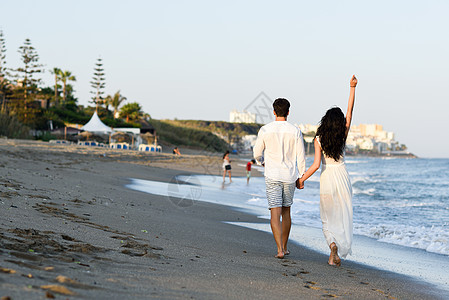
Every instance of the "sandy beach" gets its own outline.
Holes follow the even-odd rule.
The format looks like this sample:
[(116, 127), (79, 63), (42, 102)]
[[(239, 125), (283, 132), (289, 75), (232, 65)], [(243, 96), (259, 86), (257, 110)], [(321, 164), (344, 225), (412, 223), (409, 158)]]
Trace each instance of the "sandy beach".
[[(54, 297), (58, 299), (187, 299), (272, 299), (277, 298), (300, 299), (339, 298), (354, 299), (442, 299), (446, 296), (433, 286), (402, 275), (379, 270), (345, 260), (341, 268), (327, 266), (327, 256), (309, 250), (297, 244), (290, 244), (291, 255), (282, 260), (274, 259), (275, 245), (271, 234), (223, 223), (227, 221), (260, 223), (268, 221), (219, 205), (202, 202), (186, 207), (178, 207), (166, 197), (147, 194), (125, 188), (131, 178), (168, 182), (180, 174), (221, 174), (221, 156), (202, 153), (177, 157), (170, 154), (154, 154), (86, 147), (57, 145), (41, 142), (0, 139), (0, 236), (0, 296), (12, 299), (42, 299)], [(233, 176), (243, 176), (245, 171), (243, 167), (233, 166)], [(252, 176), (262, 176), (255, 170)]]

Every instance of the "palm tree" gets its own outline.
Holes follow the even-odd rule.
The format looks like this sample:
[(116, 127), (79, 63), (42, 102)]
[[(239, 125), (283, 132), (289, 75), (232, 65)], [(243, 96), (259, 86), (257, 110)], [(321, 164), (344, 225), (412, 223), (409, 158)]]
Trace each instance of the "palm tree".
[(108, 95), (105, 100), (106, 100), (106, 105), (111, 105), (114, 109), (113, 115), (115, 119), (116, 117), (117, 119), (117, 114), (119, 106), (125, 101), (127, 100), (127, 98), (121, 95), (119, 90), (112, 96)]
[(66, 97), (67, 96), (66, 91), (67, 81), (76, 81), (76, 77), (69, 71), (65, 70), (66, 71), (60, 71), (60, 80), (62, 81), (63, 85), (63, 103), (65, 103)]
[(54, 89), (55, 95), (55, 102), (57, 105), (58, 101), (58, 83), (60, 80), (60, 76), (61, 70), (58, 68), (55, 67), (49, 72), (55, 76), (55, 85)]
[(128, 122), (131, 120), (136, 120), (140, 118), (143, 115), (142, 108), (137, 102), (132, 102), (134, 103), (129, 103), (123, 106), (120, 111), (120, 116), (126, 118), (126, 122)]
[(105, 106), (107, 112), (109, 113), (109, 105), (111, 105), (112, 101), (112, 97), (111, 95), (107, 95), (102, 101), (102, 102)]

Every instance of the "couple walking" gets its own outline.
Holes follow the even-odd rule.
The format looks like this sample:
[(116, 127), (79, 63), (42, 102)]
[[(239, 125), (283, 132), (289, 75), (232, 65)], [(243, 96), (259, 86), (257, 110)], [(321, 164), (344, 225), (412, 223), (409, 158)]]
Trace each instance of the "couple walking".
[(350, 128), (355, 97), (355, 88), (358, 80), (353, 76), (350, 81), (350, 93), (346, 117), (339, 107), (330, 108), (321, 119), (314, 142), (315, 151), (314, 162), (306, 172), (305, 165), (305, 155), (302, 134), (298, 128), (287, 122), (290, 105), (288, 100), (281, 98), (275, 100), (273, 104), (275, 120), (260, 129), (254, 149), (254, 158), (261, 164), (265, 166), (266, 193), (271, 214), (271, 227), (277, 247), (277, 258), (282, 258), (290, 253), (287, 246), (291, 225), (290, 208), (292, 204), (295, 187), (303, 190), (305, 181), (318, 170), (321, 164), (320, 189), (320, 214), (324, 236), (330, 249), (328, 264), (340, 266), (341, 262), (340, 256), (344, 258), (351, 253), (352, 235), (352, 188), (344, 162), (344, 151), (347, 136)]

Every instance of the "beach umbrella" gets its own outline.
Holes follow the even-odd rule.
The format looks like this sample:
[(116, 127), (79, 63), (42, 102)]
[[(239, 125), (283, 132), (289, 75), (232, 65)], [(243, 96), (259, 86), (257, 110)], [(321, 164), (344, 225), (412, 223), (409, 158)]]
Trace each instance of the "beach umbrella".
[(115, 140), (115, 142), (121, 143), (125, 142), (131, 144), (133, 139), (131, 134), (130, 133), (122, 132), (114, 132), (111, 136), (111, 140)]
[(156, 140), (155, 134), (154, 136), (153, 134), (149, 132), (145, 132), (147, 133), (140, 134), (140, 137), (144, 140), (145, 140), (147, 144), (152, 145), (150, 144), (155, 144)]

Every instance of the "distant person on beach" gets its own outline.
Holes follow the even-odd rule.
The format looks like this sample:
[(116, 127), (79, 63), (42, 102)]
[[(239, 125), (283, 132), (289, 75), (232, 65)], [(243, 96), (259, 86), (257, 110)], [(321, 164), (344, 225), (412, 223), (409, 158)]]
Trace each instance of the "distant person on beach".
[(229, 156), (229, 151), (226, 151), (223, 156), (223, 182), (225, 182), (226, 172), (228, 172), (230, 182), (232, 183), (231, 174), (231, 162)]
[(178, 155), (180, 156), (181, 154), (178, 148), (179, 147), (175, 147), (173, 150), (173, 154)]
[(249, 182), (251, 175), (251, 170), (252, 164), (255, 164), (256, 163), (255, 159), (251, 159), (251, 161), (247, 163), (246, 168), (247, 180), (247, 184), (249, 184)]
[(322, 229), (326, 240), (331, 252), (327, 264), (341, 266), (341, 261), (340, 256), (344, 258), (351, 253), (353, 230), (352, 188), (348, 173), (345, 166), (344, 159), (344, 152), (346, 141), (350, 128), (355, 98), (355, 89), (358, 81), (354, 75), (350, 81), (350, 93), (346, 118), (340, 108), (336, 107), (330, 108), (322, 118), (316, 134), (314, 143), (315, 151), (314, 162), (299, 181), (300, 185), (312, 175), (322, 163), (320, 181), (320, 214), (322, 222)]
[(302, 134), (299, 128), (287, 122), (287, 117), (289, 113), (290, 104), (288, 100), (281, 98), (274, 100), (273, 106), (276, 119), (272, 122), (265, 125), (259, 130), (258, 136), (253, 151), (254, 157), (258, 163), (265, 166), (265, 174), (266, 192), (268, 203), (268, 207), (271, 214), (271, 227), (277, 247), (277, 253), (276, 258), (282, 258), (289, 253), (287, 246), (291, 225), (291, 221), (290, 208), (293, 202), (293, 197), (297, 180), (305, 171), (305, 154)]

